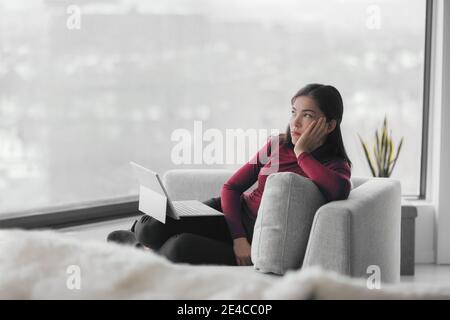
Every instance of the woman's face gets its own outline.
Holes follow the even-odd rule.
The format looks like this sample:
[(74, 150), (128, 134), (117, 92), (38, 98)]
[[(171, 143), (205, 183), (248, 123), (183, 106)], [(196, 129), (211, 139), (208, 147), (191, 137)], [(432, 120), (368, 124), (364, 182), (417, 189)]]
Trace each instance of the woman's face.
[(301, 96), (296, 98), (292, 107), (291, 114), (291, 118), (289, 123), (292, 140), (292, 143), (295, 145), (301, 135), (306, 129), (311, 122), (325, 116), (322, 111), (318, 107), (313, 99), (307, 96)]

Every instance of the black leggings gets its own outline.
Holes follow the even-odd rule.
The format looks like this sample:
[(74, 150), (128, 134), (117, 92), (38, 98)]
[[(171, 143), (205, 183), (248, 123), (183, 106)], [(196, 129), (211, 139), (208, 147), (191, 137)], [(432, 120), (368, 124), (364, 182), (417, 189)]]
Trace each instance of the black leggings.
[[(181, 217), (179, 221), (167, 216), (164, 224), (146, 214), (139, 219), (135, 221), (131, 229), (135, 234), (137, 240), (142, 244), (151, 248), (156, 252), (166, 257), (173, 262), (179, 263), (200, 264), (231, 265), (237, 265), (233, 249), (233, 240), (224, 216)], [(247, 240), (251, 243), (254, 225), (254, 220), (250, 217), (244, 201), (242, 201), (242, 222), (247, 235)], [(222, 212), (220, 196), (204, 201), (203, 203), (221, 212)]]

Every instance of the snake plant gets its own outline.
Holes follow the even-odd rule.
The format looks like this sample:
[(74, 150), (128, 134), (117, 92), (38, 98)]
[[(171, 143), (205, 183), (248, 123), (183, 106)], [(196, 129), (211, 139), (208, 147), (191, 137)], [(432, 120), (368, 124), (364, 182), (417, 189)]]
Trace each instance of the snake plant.
[(395, 166), (402, 146), (403, 140), (403, 136), (399, 143), (395, 157), (394, 156), (394, 144), (392, 138), (392, 131), (390, 131), (390, 135), (388, 135), (387, 120), (385, 115), (384, 119), (383, 126), (381, 130), (381, 142), (380, 139), (380, 135), (377, 128), (375, 132), (375, 144), (373, 147), (373, 154), (375, 161), (375, 166), (370, 155), (368, 146), (362, 139), (358, 134), (361, 143), (368, 163), (373, 176), (376, 177), (390, 177)]

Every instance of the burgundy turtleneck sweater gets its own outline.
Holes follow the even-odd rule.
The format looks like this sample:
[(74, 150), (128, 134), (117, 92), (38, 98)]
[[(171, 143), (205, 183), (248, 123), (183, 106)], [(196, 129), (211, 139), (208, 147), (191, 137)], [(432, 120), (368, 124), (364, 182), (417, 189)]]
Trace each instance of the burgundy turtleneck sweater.
[[(234, 173), (223, 186), (221, 190), (221, 207), (233, 239), (247, 236), (241, 221), (241, 215), (246, 213), (241, 211), (242, 205), (241, 201), (244, 201), (251, 217), (255, 221), (261, 201), (268, 173), (281, 172), (293, 172), (308, 178), (314, 182), (323, 194), (327, 202), (335, 200), (346, 199), (350, 193), (351, 185), (351, 169), (346, 160), (330, 155), (329, 148), (324, 144), (310, 153), (304, 152), (297, 157), (291, 147), (285, 145), (281, 142), (272, 144), (277, 147), (277, 152), (271, 152), (271, 138), (269, 138), (265, 145), (259, 150), (253, 158)], [(258, 180), (257, 188), (250, 192), (244, 192), (251, 186)], [(267, 171), (271, 167), (276, 169)]]

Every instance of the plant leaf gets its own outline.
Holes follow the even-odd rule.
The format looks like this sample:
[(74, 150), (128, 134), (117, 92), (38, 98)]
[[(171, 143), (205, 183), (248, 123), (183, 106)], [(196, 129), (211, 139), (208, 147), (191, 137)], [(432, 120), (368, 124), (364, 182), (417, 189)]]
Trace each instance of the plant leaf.
[(373, 177), (376, 177), (375, 171), (373, 167), (371, 159), (368, 151), (367, 146), (366, 144), (358, 134), (358, 136), (363, 147), (364, 152), (368, 163)]
[(378, 128), (375, 132), (376, 144), (377, 153), (379, 156), (380, 150), (380, 142), (378, 132)]
[(390, 166), (389, 161), (392, 156), (392, 139), (390, 138), (388, 138), (387, 159), (386, 157), (386, 160), (385, 164), (386, 166), (385, 170), (386, 174), (386, 177), (389, 177), (389, 174), (388, 176)]
[(396, 157), (395, 157), (393, 165), (389, 173), (389, 175), (391, 175), (394, 168), (396, 164), (398, 157), (400, 153), (403, 142), (403, 137), (402, 137), (399, 144), (397, 151)]
[(387, 166), (388, 172), (388, 175), (389, 173), (388, 177), (390, 176), (392, 160), (394, 152), (394, 144), (392, 139), (390, 139), (390, 148), (389, 148), (390, 150), (388, 160)]
[(380, 168), (378, 158), (379, 157), (376, 146), (374, 144), (373, 150), (374, 148), (375, 161), (376, 159), (375, 163), (377, 168), (377, 172), (380, 172)]
[(375, 156), (375, 159), (378, 170), (378, 174), (381, 170), (381, 143), (378, 132), (378, 128), (375, 132), (376, 138), (376, 146), (377, 152)]
[(385, 166), (387, 147), (387, 137), (386, 122), (386, 118), (383, 123), (382, 135), (381, 154), (381, 169), (382, 169), (380, 177), (384, 177), (385, 175)]

